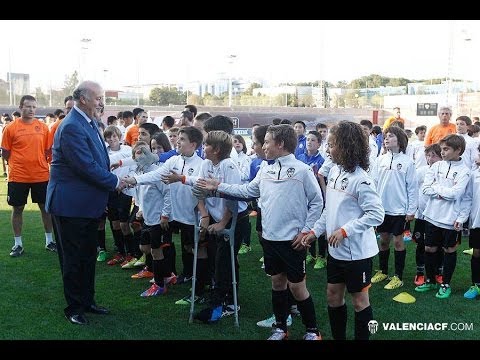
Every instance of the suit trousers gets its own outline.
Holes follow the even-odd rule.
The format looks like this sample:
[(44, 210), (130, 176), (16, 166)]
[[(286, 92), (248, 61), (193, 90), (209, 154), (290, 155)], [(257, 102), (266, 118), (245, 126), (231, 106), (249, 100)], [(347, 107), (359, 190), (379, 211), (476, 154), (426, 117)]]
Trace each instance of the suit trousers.
[(94, 297), (95, 274), (97, 243), (97, 231), (99, 219), (71, 217), (54, 216), (52, 216), (56, 233), (56, 239), (63, 281), (64, 295), (68, 306), (64, 310), (67, 316), (74, 314), (83, 314), (86, 307), (95, 304)]

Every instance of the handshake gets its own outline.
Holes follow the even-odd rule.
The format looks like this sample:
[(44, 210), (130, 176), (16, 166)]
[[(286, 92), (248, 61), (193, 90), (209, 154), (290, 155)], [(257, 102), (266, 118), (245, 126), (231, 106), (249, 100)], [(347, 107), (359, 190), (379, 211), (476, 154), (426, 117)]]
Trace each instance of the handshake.
[(220, 183), (221, 182), (213, 178), (205, 179), (199, 178), (195, 184), (192, 189), (193, 194), (197, 199), (202, 200), (208, 197), (215, 197), (216, 195), (216, 191)]
[(136, 185), (136, 181), (134, 177), (126, 176), (122, 178), (120, 178), (119, 186), (115, 189), (120, 192), (126, 188), (132, 188)]

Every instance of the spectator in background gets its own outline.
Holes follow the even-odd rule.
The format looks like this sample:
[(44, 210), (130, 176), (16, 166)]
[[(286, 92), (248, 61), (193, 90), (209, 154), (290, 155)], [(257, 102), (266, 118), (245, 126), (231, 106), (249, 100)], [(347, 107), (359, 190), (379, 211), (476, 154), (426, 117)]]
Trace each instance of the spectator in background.
[(197, 116), (198, 110), (196, 106), (191, 104), (188, 104), (183, 108), (189, 111), (193, 114), (193, 118), (195, 118)]
[[(2, 116), (1, 121), (2, 119), (2, 134), (8, 124), (12, 122), (12, 120), (9, 114), (7, 113), (3, 113)], [(7, 169), (6, 165), (7, 163), (4, 157), (2, 156), (3, 177), (7, 177)]]
[(175, 121), (175, 120), (172, 116), (166, 115), (162, 120), (161, 126), (164, 132), (167, 132), (170, 128), (174, 127)]
[(281, 123), (282, 119), (278, 118), (274, 118), (272, 121), (272, 124), (275, 125), (279, 125)]
[(376, 137), (376, 141), (378, 149), (378, 153), (377, 156), (379, 155), (383, 145), (383, 133), (381, 127), (377, 125), (374, 125), (372, 129), (372, 135), (373, 133)]
[(117, 117), (112, 115), (107, 118), (107, 126), (113, 125), (118, 127), (118, 121)]
[(394, 115), (388, 118), (385, 122), (383, 126), (383, 130), (385, 130), (390, 126), (391, 126), (394, 121), (400, 121), (403, 125), (405, 122), (405, 121), (400, 115), (400, 107), (394, 107), (393, 110)]
[(282, 120), (281, 120), (280, 124), (285, 124), (290, 125), (293, 123), (288, 119), (284, 119)]
[(294, 154), (297, 159), (300, 154), (304, 154), (306, 150), (306, 135), (305, 137), (306, 126), (304, 122), (302, 121), (296, 121), (293, 126), (295, 133), (297, 136), (297, 144), (295, 149)]
[(9, 168), (8, 179), (7, 202), (12, 208), (11, 222), (14, 235), (14, 243), (9, 256), (16, 257), (21, 256), (24, 251), (22, 239), (23, 212), (26, 204), (29, 192), (31, 192), (32, 202), (37, 203), (41, 212), (45, 232), (46, 250), (57, 252), (56, 245), (53, 241), (51, 216), (45, 211), (45, 205), (47, 186), (49, 179), (49, 170), (47, 158), (50, 154), (51, 146), (48, 136), (49, 132), (47, 125), (35, 118), (35, 113), (37, 106), (37, 101), (33, 96), (23, 95), (20, 101), (21, 118), (5, 128), (2, 137), (2, 155), (8, 162)]
[(473, 124), (469, 126), (467, 132), (468, 130), (468, 135), (472, 137), (473, 138), (478, 138), (480, 134), (480, 126), (478, 125)]
[(426, 147), (432, 144), (437, 143), (446, 136), (450, 134), (456, 134), (456, 125), (450, 122), (452, 114), (452, 110), (450, 106), (441, 106), (438, 110), (438, 117), (441, 123), (434, 126), (428, 130), (425, 140), (425, 147)]
[(178, 121), (178, 127), (193, 126), (193, 121), (194, 117), (193, 113), (189, 110), (183, 110)]
[(13, 111), (11, 115), (12, 121), (16, 120), (16, 119), (21, 117), (21, 115), (19, 111)]

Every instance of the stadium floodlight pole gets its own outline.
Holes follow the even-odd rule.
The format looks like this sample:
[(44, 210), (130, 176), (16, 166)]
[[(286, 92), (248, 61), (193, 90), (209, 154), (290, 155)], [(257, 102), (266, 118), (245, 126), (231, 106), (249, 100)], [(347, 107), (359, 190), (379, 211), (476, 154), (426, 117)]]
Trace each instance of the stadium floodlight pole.
[(229, 60), (230, 67), (229, 72), (229, 78), (228, 87), (229, 93), (228, 91), (229, 99), (228, 106), (231, 107), (232, 105), (232, 89), (233, 85), (232, 74), (232, 66), (233, 62), (237, 55), (232, 54), (228, 56)]

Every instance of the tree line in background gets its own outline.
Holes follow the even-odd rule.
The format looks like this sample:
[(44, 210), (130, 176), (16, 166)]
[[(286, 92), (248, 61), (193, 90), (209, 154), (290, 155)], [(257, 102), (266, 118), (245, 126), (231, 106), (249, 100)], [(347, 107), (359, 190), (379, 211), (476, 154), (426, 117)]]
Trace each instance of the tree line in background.
[[(445, 79), (412, 80), (401, 78), (392, 78), (373, 74), (350, 81), (340, 81), (335, 84), (328, 82), (323, 82), (323, 88), (326, 106), (335, 108), (354, 107), (363, 107), (370, 106), (379, 108), (383, 107), (383, 96), (378, 95), (366, 96), (360, 96), (355, 89), (368, 88), (375, 88), (383, 86), (405, 86), (409, 83), (415, 82), (435, 84), (439, 84)], [(139, 104), (155, 106), (181, 105), (187, 103), (206, 106), (228, 106), (228, 91), (219, 96), (207, 93), (202, 96), (179, 90), (174, 87), (164, 87), (162, 88), (154, 88), (151, 92), (148, 99), (139, 99)], [(274, 96), (261, 95), (253, 96), (253, 90), (263, 86), (258, 83), (252, 83), (248, 89), (242, 93), (234, 96), (232, 100), (233, 105), (240, 106), (274, 106), (307, 107), (315, 106), (315, 100), (310, 94), (299, 98), (298, 94), (281, 94)], [(72, 93), (79, 82), (76, 70), (71, 76), (65, 76), (64, 87), (60, 90), (53, 90), (49, 93), (44, 93), (40, 87), (36, 88), (34, 94), (40, 107), (63, 107), (64, 98)], [(10, 104), (10, 99), (8, 83), (4, 82), (0, 88), (0, 104)], [(107, 97), (106, 104), (125, 105), (137, 105), (137, 99), (116, 99)], [(333, 87), (347, 89), (344, 95), (336, 95), (330, 100), (325, 89)], [(321, 87), (320, 81), (313, 82), (293, 83), (279, 84), (279, 86), (302, 86)], [(14, 104), (18, 103), (18, 98)]]

